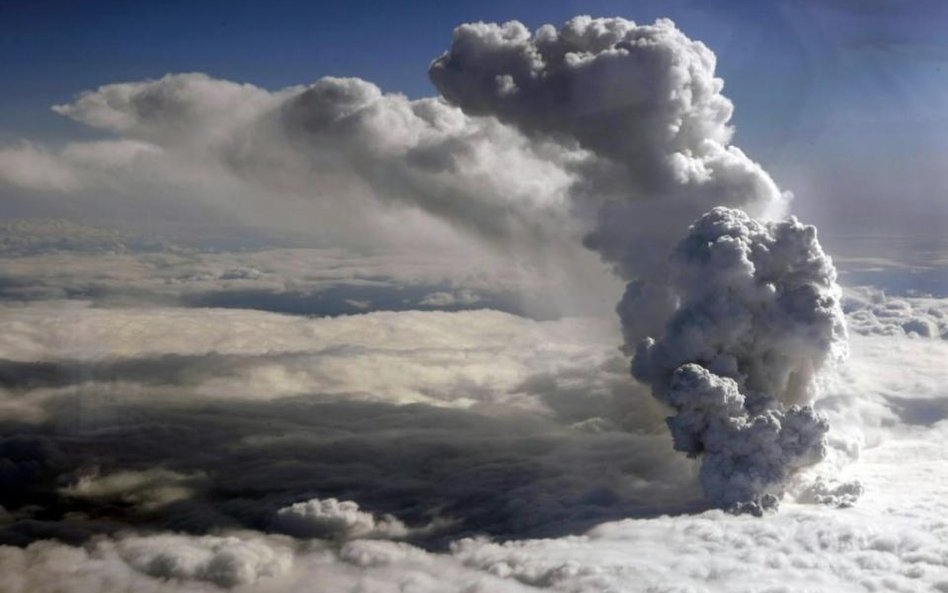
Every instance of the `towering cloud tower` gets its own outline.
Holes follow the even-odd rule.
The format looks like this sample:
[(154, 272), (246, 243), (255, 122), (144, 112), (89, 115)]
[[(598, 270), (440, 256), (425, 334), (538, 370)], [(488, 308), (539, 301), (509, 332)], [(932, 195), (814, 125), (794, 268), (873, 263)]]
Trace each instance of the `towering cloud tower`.
[[(443, 96), (470, 115), (492, 116), (531, 137), (558, 144), (577, 155), (570, 161), (572, 209), (587, 225), (586, 244), (600, 254), (628, 284), (618, 308), (634, 377), (650, 386), (655, 397), (675, 410), (668, 422), (677, 449), (702, 459), (701, 481), (711, 502), (729, 508), (756, 510), (777, 502), (787, 477), (824, 457), (827, 422), (808, 405), (813, 396), (813, 376), (827, 361), (845, 354), (845, 331), (834, 267), (818, 245), (815, 229), (796, 222), (760, 222), (783, 217), (788, 200), (765, 171), (731, 143), (732, 103), (722, 95), (723, 81), (714, 76), (715, 56), (704, 44), (690, 39), (666, 19), (644, 27), (627, 20), (575, 17), (558, 30), (547, 25), (532, 33), (519, 23), (463, 25), (455, 30), (450, 49), (432, 63), (429, 76)], [(676, 240), (694, 222), (685, 238)]]
[(773, 504), (783, 494), (781, 486), (794, 471), (824, 458), (827, 422), (807, 404), (813, 396), (815, 373), (829, 360), (845, 356), (846, 334), (835, 270), (817, 242), (815, 228), (795, 221), (761, 224), (740, 211), (717, 207), (700, 218), (671, 254), (670, 290), (678, 304), (662, 335), (643, 339), (637, 346), (632, 366), (633, 376), (651, 386), (653, 395), (677, 412), (667, 419), (677, 449), (702, 458), (701, 482), (711, 501), (722, 506), (755, 510)]

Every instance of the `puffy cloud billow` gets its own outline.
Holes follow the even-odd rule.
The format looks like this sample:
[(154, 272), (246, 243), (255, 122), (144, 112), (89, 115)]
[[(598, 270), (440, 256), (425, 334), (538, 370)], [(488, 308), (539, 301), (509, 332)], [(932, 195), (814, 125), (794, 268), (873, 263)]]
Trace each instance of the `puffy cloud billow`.
[[(794, 470), (822, 459), (827, 422), (808, 407), (795, 407), (812, 397), (813, 376), (828, 358), (844, 349), (845, 332), (835, 271), (816, 241), (815, 229), (798, 223), (762, 224), (749, 217), (780, 214), (786, 201), (766, 172), (730, 144), (732, 103), (721, 94), (723, 82), (714, 76), (715, 57), (707, 47), (686, 37), (669, 20), (642, 27), (625, 20), (576, 17), (558, 30), (546, 25), (532, 34), (519, 23), (464, 25), (455, 30), (451, 48), (433, 63), (430, 76), (444, 96), (472, 115), (492, 115), (532, 136), (578, 145), (598, 158), (579, 165), (580, 181), (571, 188), (576, 210), (595, 206), (597, 222), (585, 241), (630, 282), (618, 307), (628, 348), (637, 347), (632, 374), (651, 386), (656, 397), (677, 411), (668, 421), (678, 449), (703, 458), (702, 481), (711, 500), (720, 505), (760, 504), (765, 495), (781, 494), (780, 486)], [(717, 208), (702, 216), (674, 251), (669, 243), (692, 220), (714, 205), (738, 207), (744, 210)]]
[(948, 339), (948, 307), (943, 299), (916, 296), (897, 298), (889, 297), (882, 291), (867, 289), (851, 289), (843, 302), (848, 314), (849, 327), (854, 331), (866, 335), (907, 336), (922, 338)]
[(691, 40), (666, 19), (644, 26), (621, 18), (597, 19), (576, 16), (558, 30), (547, 24), (531, 34), (521, 23), (463, 25), (455, 30), (451, 48), (431, 65), (430, 76), (442, 95), (471, 115), (492, 115), (535, 138), (549, 139), (567, 147), (579, 146), (591, 156), (567, 164), (578, 178), (570, 188), (574, 212), (586, 220), (585, 244), (603, 256), (629, 284), (625, 300), (640, 309), (635, 326), (625, 324), (636, 340), (657, 331), (671, 312), (665, 287), (668, 251), (690, 222), (714, 206), (740, 207), (754, 216), (775, 216), (783, 213), (787, 200), (767, 173), (730, 142), (733, 105), (722, 93), (723, 81), (715, 76), (715, 56), (703, 43)]
[(666, 19), (651, 25), (638, 25), (622, 18), (601, 19), (575, 17), (558, 30), (547, 24), (533, 34), (517, 21), (501, 25), (481, 23), (462, 25), (455, 30), (451, 48), (431, 65), (430, 77), (444, 97), (472, 115), (493, 115), (530, 135), (546, 136), (564, 144), (574, 143), (609, 162), (590, 166), (588, 183), (602, 184), (591, 176), (600, 175), (607, 165), (617, 166), (623, 185), (614, 189), (625, 195), (649, 199), (661, 197), (684, 199), (690, 191), (707, 204), (709, 192), (724, 202), (748, 205), (763, 213), (768, 201), (779, 202), (781, 197), (770, 178), (738, 151), (728, 146), (733, 130), (728, 124), (734, 106), (721, 93), (724, 81), (714, 76), (715, 56), (703, 43), (691, 40)]
[(671, 257), (674, 274), (671, 287), (678, 305), (663, 335), (639, 342), (633, 364), (633, 375), (652, 386), (653, 395), (676, 410), (668, 421), (677, 449), (702, 458), (701, 481), (711, 501), (724, 506), (770, 506), (783, 495), (782, 487), (791, 473), (824, 459), (828, 421), (807, 405), (813, 399), (815, 374), (829, 361), (842, 359), (846, 352), (846, 334), (835, 270), (817, 242), (815, 228), (795, 221), (762, 224), (740, 211), (716, 208), (697, 221)]
[(389, 539), (398, 539), (406, 537), (410, 531), (401, 521), (390, 515), (379, 517), (360, 510), (358, 503), (351, 501), (340, 501), (334, 498), (327, 499), (313, 499), (292, 504), (277, 511), (273, 524), (282, 532), (304, 537), (318, 537), (342, 539), (370, 538)]

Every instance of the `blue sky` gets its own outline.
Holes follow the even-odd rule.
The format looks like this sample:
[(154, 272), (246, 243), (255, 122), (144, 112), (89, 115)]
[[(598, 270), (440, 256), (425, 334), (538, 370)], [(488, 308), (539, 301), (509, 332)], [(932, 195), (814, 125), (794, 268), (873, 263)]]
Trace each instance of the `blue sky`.
[[(435, 94), (427, 78), (427, 64), (448, 45), (452, 28), (465, 21), (518, 19), (533, 27), (548, 22), (558, 24), (573, 15), (621, 16), (645, 23), (668, 15), (690, 36), (705, 42), (718, 54), (718, 73), (726, 80), (725, 93), (736, 103), (737, 144), (766, 166), (782, 186), (811, 197), (799, 199), (801, 212), (820, 217), (839, 218), (825, 203), (858, 199), (882, 208), (899, 193), (900, 207), (921, 213), (940, 206), (938, 222), (945, 218), (943, 198), (948, 177), (940, 173), (942, 156), (948, 149), (948, 118), (943, 107), (948, 99), (948, 48), (943, 33), (948, 17), (948, 4), (929, 1), (872, 0), (857, 2), (807, 0), (762, 2), (711, 0), (544, 2), (509, 1), (384, 3), (355, 0), (340, 3), (273, 1), (136, 2), (100, 1), (87, 2), (2, 0), (0, 4), (0, 137), (6, 143), (23, 137), (47, 142), (89, 136), (92, 132), (51, 112), (49, 106), (67, 101), (78, 92), (112, 82), (155, 78), (170, 72), (195, 71), (273, 89), (312, 81), (324, 75), (357, 76), (413, 97)], [(843, 176), (842, 187), (828, 189)]]

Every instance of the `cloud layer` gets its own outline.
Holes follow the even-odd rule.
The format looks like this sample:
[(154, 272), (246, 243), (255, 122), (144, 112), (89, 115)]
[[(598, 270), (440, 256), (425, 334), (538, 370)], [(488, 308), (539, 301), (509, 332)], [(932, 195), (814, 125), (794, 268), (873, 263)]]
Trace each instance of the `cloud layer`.
[[(536, 322), (498, 313), (387, 313), (309, 320), (263, 312), (69, 308), (61, 302), (7, 309), (4, 353), (34, 363), (58, 359), (71, 339), (77, 353), (98, 365), (57, 378), (58, 396), (42, 385), (3, 394), (7, 405), (33, 403), (50, 415), (13, 428), (1, 444), (5, 541), (29, 547), (0, 549), (4, 591), (54, 591), (64, 580), (91, 591), (297, 590), (305, 582), (345, 591), (547, 589), (565, 591), (633, 590), (770, 591), (808, 586), (821, 591), (937, 591), (947, 581), (940, 527), (945, 488), (940, 462), (948, 413), (943, 340), (855, 334), (850, 362), (826, 375), (816, 408), (832, 420), (826, 463), (795, 477), (782, 512), (759, 519), (702, 512), (696, 467), (672, 452), (662, 426), (663, 410), (643, 407), (618, 353), (605, 347), (619, 340), (606, 321), (574, 320)], [(834, 486), (815, 486), (814, 478), (862, 481), (866, 491), (855, 508), (841, 511), (793, 503), (843, 492)], [(275, 390), (291, 375), (335, 355), (349, 358), (304, 391)], [(466, 365), (444, 367), (428, 393), (417, 386), (434, 379), (400, 371), (431, 356), (441, 361), (453, 348)], [(267, 354), (267, 383), (247, 383), (246, 360), (222, 365), (220, 356)], [(450, 394), (454, 384), (469, 400), (431, 399), (439, 408), (404, 400), (404, 392)], [(385, 380), (368, 385), (345, 369), (365, 355), (367, 372)], [(335, 385), (345, 393), (342, 399), (311, 392)], [(505, 369), (497, 365), (519, 353), (534, 353)], [(293, 372), (294, 355), (311, 358)], [(89, 345), (113, 345), (94, 354)]]

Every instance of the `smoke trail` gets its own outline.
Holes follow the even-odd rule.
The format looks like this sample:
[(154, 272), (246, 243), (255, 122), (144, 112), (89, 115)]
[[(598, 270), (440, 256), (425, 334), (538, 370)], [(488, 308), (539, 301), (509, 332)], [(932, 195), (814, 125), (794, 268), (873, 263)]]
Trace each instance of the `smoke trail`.
[[(730, 143), (732, 103), (720, 93), (724, 82), (714, 76), (715, 56), (706, 46), (685, 36), (667, 19), (642, 27), (628, 20), (575, 17), (558, 30), (547, 24), (532, 34), (520, 23), (463, 25), (455, 30), (450, 49), (432, 63), (430, 77), (444, 97), (472, 115), (493, 116), (529, 135), (584, 149), (586, 157), (571, 163), (576, 180), (570, 191), (576, 213), (592, 228), (584, 240), (629, 283), (618, 306), (627, 352), (635, 352), (632, 375), (650, 386), (656, 398), (676, 409), (668, 421), (677, 449), (702, 458), (701, 480), (710, 501), (721, 506), (757, 510), (775, 503), (787, 478), (796, 470), (824, 457), (827, 422), (806, 405), (813, 395), (813, 377), (826, 361), (845, 352), (845, 331), (833, 266), (817, 243), (815, 229), (794, 220), (768, 224), (754, 219), (782, 217), (788, 200), (765, 171)], [(676, 238), (696, 218), (688, 236), (675, 246)]]

